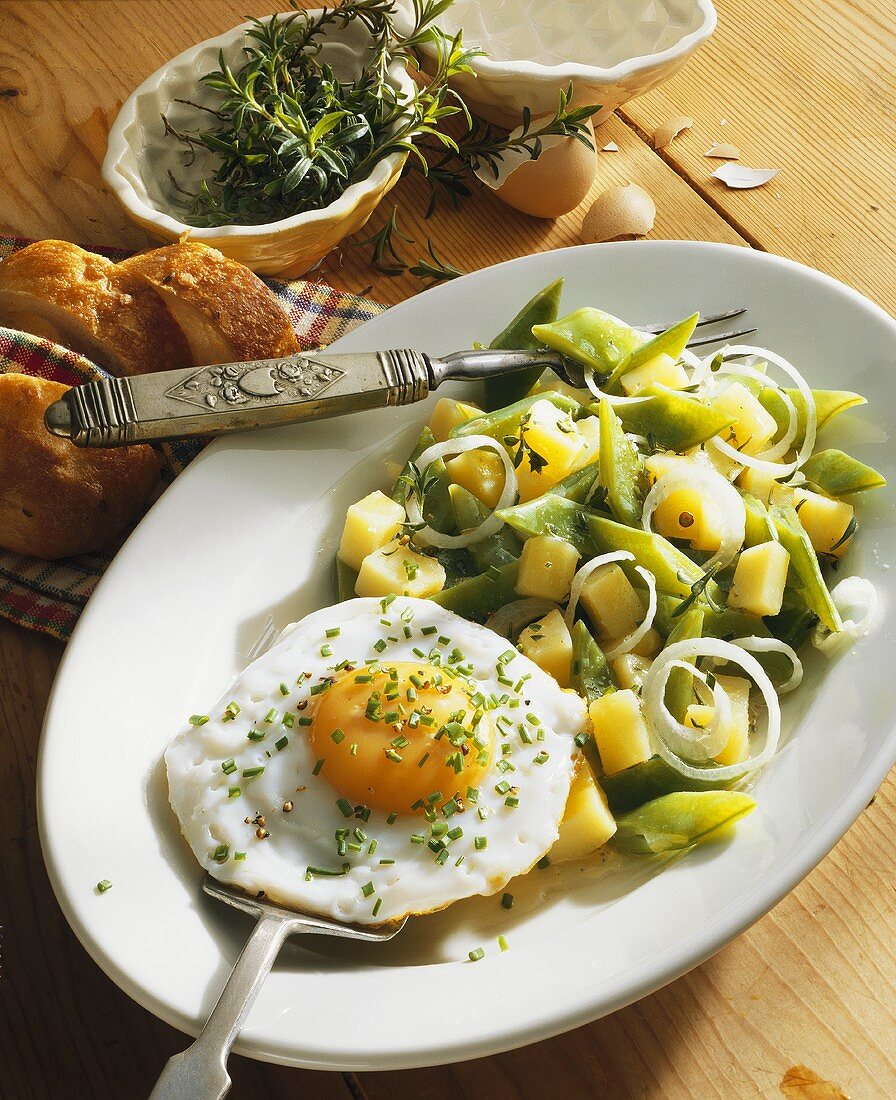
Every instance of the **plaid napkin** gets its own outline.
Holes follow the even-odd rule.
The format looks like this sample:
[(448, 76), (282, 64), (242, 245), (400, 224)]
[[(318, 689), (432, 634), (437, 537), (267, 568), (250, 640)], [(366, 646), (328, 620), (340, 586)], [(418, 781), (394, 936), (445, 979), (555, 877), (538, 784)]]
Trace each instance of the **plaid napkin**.
[[(107, 552), (80, 556), (52, 562), (20, 555), (0, 549), (0, 615), (24, 627), (67, 641), (78, 617), (117, 548), (112, 546)], [(320, 281), (293, 280), (286, 282), (268, 279), (267, 283), (288, 314), (302, 350), (324, 347), (356, 326), (383, 311), (385, 307), (366, 298), (344, 293)], [(11, 372), (34, 375), (72, 386), (106, 376), (102, 370), (78, 354), (51, 342), (23, 332), (0, 328), (0, 374)], [(163, 445), (162, 485), (170, 483), (202, 448), (202, 442), (185, 441)], [(0, 260), (31, 242), (27, 239), (0, 237)], [(123, 259), (128, 253), (110, 248), (96, 248), (97, 252), (113, 260)]]

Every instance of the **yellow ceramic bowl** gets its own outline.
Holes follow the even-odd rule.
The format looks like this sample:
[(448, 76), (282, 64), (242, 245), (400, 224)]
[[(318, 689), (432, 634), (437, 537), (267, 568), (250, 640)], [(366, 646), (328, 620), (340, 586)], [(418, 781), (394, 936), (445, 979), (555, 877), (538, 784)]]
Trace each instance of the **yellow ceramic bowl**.
[[(192, 227), (181, 220), (172, 177), (189, 189), (215, 169), (212, 156), (200, 150), (192, 164), (185, 166), (182, 146), (165, 134), (160, 115), (166, 114), (175, 126), (190, 126), (185, 120), (190, 109), (175, 102), (183, 97), (201, 103), (210, 94), (198, 84), (201, 75), (217, 68), (219, 50), (231, 66), (240, 64), (251, 23), (245, 23), (220, 36), (204, 41), (177, 56), (145, 80), (124, 103), (111, 129), (102, 175), (130, 217), (161, 242), (177, 241), (185, 234), (217, 249), (261, 274), (291, 277), (306, 273), (344, 239), (358, 231), (367, 221), (380, 201), (397, 181), (407, 155), (395, 153), (377, 163), (369, 177), (348, 187), (337, 200), (323, 209), (306, 212), (264, 225), (233, 225), (205, 228)], [(339, 76), (358, 72), (358, 59), (371, 41), (365, 28), (357, 23), (334, 30), (324, 42), (323, 55)], [(389, 71), (390, 82), (407, 100), (413, 96), (414, 84), (402, 65), (393, 64)]]

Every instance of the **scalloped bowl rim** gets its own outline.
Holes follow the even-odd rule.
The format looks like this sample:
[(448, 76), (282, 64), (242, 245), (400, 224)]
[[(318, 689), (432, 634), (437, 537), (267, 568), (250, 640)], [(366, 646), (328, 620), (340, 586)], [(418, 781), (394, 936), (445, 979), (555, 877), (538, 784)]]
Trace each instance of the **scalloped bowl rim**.
[[(574, 62), (551, 65), (532, 60), (497, 61), (485, 56), (473, 58), (471, 64), (474, 74), (487, 75), (491, 80), (508, 81), (526, 77), (542, 83), (572, 80), (594, 83), (618, 83), (650, 68), (686, 57), (711, 35), (716, 28), (718, 17), (712, 0), (695, 0), (694, 7), (704, 15), (700, 26), (664, 50), (654, 53), (637, 55), (608, 68)], [(429, 57), (435, 53), (427, 43), (422, 47)]]
[[(171, 68), (192, 62), (196, 56), (210, 47), (221, 48), (230, 44), (239, 35), (245, 36), (253, 21), (247, 21), (219, 35), (202, 41), (176, 55), (148, 76), (123, 103), (109, 132), (107, 152), (102, 165), (101, 174), (128, 212), (141, 224), (151, 223), (177, 237), (188, 232), (191, 239), (202, 240), (236, 237), (250, 238), (282, 233), (301, 227), (340, 220), (352, 213), (365, 196), (384, 188), (406, 159), (407, 153), (394, 153), (379, 161), (367, 177), (350, 185), (334, 202), (323, 208), (304, 212), (273, 222), (250, 225), (235, 224), (212, 227), (195, 227), (150, 204), (121, 170), (122, 162), (135, 153), (125, 133), (136, 123), (136, 104), (142, 96), (155, 93)], [(410, 98), (414, 95), (415, 84), (402, 65), (393, 62), (388, 71), (400, 91)], [(260, 19), (266, 22), (278, 15), (293, 13), (273, 13)], [(307, 14), (315, 14), (323, 9), (311, 9)]]

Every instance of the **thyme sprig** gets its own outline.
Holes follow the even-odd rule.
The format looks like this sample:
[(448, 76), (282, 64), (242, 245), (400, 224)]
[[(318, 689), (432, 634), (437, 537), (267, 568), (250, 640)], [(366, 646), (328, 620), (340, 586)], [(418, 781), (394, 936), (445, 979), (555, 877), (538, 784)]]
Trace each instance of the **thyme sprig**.
[[(690, 593), (671, 613), (671, 618), (676, 618), (684, 614), (699, 598), (703, 597), (711, 609), (718, 614), (725, 609), (714, 601), (708, 589), (709, 583), (720, 570), (722, 564), (718, 562), (707, 570), (696, 580), (690, 584)], [(687, 578), (680, 573), (678, 578), (684, 583), (689, 583)]]
[[(470, 125), (465, 105), (447, 85), (450, 78), (470, 71), (470, 61), (482, 51), (464, 45), (461, 32), (449, 38), (432, 25), (450, 4), (450, 0), (413, 0), (414, 25), (408, 36), (399, 35), (394, 24), (395, 0), (344, 0), (337, 6), (312, 16), (303, 11), (252, 23), (242, 65), (231, 67), (219, 53), (219, 69), (200, 77), (201, 86), (213, 93), (214, 104), (201, 109), (213, 119), (211, 128), (190, 130), (177, 127), (164, 115), (165, 133), (180, 141), (193, 156), (201, 149), (215, 155), (217, 166), (188, 197), (180, 197), (184, 189), (179, 183), (175, 189), (185, 210), (185, 220), (195, 225), (260, 224), (331, 204), (352, 184), (367, 177), (378, 162), (394, 153), (407, 152), (423, 158), (413, 141), (423, 136), (452, 152), (457, 142), (437, 127), (448, 117), (461, 113)], [(344, 27), (358, 19), (372, 36), (369, 56), (357, 77), (342, 80), (321, 56), (323, 32), (332, 25)], [(414, 50), (427, 41), (436, 46), (437, 70), (430, 83), (405, 102), (389, 81), (388, 71), (393, 62), (414, 63)]]
[(391, 214), (381, 227), (369, 237), (352, 242), (359, 247), (371, 246), (370, 261), (373, 267), (382, 273), (391, 276), (397, 276), (406, 271), (430, 285), (458, 277), (466, 273), (451, 262), (444, 260), (439, 256), (431, 239), (427, 238), (426, 246), (429, 256), (420, 258), (413, 265), (409, 264), (399, 250), (396, 238), (408, 244), (416, 244), (415, 239), (407, 235), (399, 226), (397, 206), (393, 206)]

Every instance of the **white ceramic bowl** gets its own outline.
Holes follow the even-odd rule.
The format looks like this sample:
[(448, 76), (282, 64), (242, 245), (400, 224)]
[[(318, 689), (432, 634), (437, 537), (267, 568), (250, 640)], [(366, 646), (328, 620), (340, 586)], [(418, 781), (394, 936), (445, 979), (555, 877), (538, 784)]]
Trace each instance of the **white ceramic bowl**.
[[(573, 83), (575, 105), (599, 104), (602, 108), (593, 121), (600, 124), (618, 105), (649, 90), (670, 77), (714, 30), (717, 16), (711, 0), (458, 0), (438, 20), (442, 30), (452, 33), (463, 27), (465, 45), (479, 45), (489, 55), (472, 61), (472, 75), (457, 78), (454, 85), (475, 115), (512, 128), (518, 125), (523, 108), (528, 106), (536, 118), (557, 111), (560, 91)], [(410, 0), (402, 0), (401, 29), (410, 27)], [(436, 54), (433, 47), (424, 47), (423, 65), (429, 70)]]
[[(174, 101), (182, 97), (206, 105), (215, 97), (198, 83), (201, 75), (218, 68), (219, 50), (231, 66), (240, 64), (251, 23), (245, 23), (219, 36), (200, 43), (172, 59), (144, 81), (124, 103), (111, 129), (102, 175), (129, 215), (154, 237), (165, 242), (176, 241), (185, 233), (264, 274), (298, 276), (314, 266), (336, 245), (364, 225), (383, 196), (396, 182), (407, 155), (393, 154), (378, 162), (369, 177), (348, 187), (337, 200), (325, 208), (299, 214), (268, 224), (196, 228), (183, 222), (170, 172), (189, 191), (215, 170), (213, 155), (200, 150), (192, 164), (185, 164), (184, 147), (165, 134), (160, 115), (167, 115), (175, 127), (188, 129), (195, 124), (195, 111)], [(332, 32), (323, 44), (323, 56), (339, 75), (358, 72), (358, 59), (370, 41), (367, 32), (358, 22)], [(390, 83), (407, 99), (413, 94), (414, 84), (402, 65), (394, 64), (389, 69)]]

